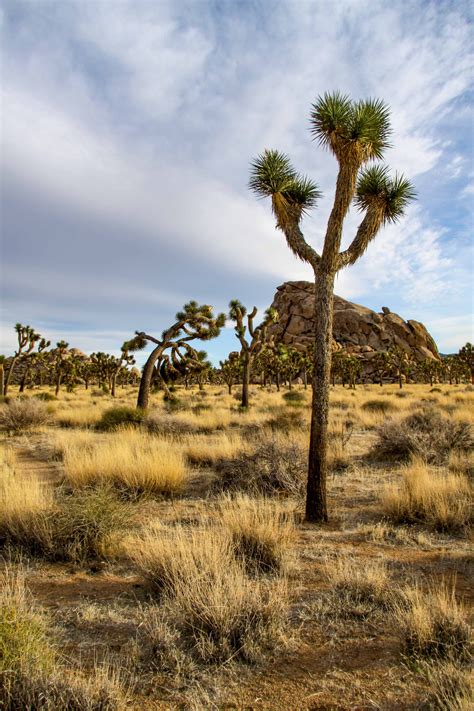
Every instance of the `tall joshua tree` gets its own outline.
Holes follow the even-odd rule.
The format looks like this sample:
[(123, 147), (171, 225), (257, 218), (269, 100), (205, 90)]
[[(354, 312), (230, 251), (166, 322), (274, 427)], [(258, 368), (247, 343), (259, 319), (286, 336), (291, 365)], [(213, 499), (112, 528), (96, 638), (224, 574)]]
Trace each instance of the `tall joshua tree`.
[(24, 326), (18, 322), (15, 326), (15, 330), (17, 334), (18, 342), (18, 346), (10, 363), (9, 369), (4, 383), (3, 394), (5, 396), (7, 395), (9, 387), (15, 367), (19, 358), (30, 353), (34, 348), (36, 344), (41, 338), (40, 334), (36, 333), (33, 328), (28, 325)]
[(144, 366), (138, 394), (137, 407), (145, 410), (148, 406), (151, 383), (155, 365), (166, 358), (167, 363), (176, 367), (186, 354), (192, 358), (197, 358), (197, 351), (190, 345), (190, 341), (196, 340), (209, 340), (218, 336), (225, 323), (225, 314), (214, 315), (212, 306), (206, 305), (200, 305), (195, 301), (191, 301), (184, 305), (183, 310), (177, 313), (175, 323), (162, 333), (161, 340), (144, 332), (137, 332), (130, 350), (136, 350), (145, 346), (147, 341), (155, 344)]
[(133, 340), (129, 341), (126, 341), (122, 344), (120, 356), (116, 358), (111, 378), (111, 396), (115, 398), (116, 392), (116, 386), (117, 378), (121, 370), (125, 366), (135, 364), (135, 357), (129, 352), (136, 345)]
[[(249, 407), (249, 387), (252, 364), (255, 357), (263, 347), (266, 341), (268, 324), (278, 321), (278, 315), (275, 309), (270, 308), (265, 311), (265, 315), (263, 321), (257, 326), (254, 325), (254, 320), (257, 314), (257, 308), (253, 307), (252, 311), (248, 313), (245, 307), (237, 300), (232, 300), (229, 304), (229, 318), (235, 322), (235, 333), (241, 345), (242, 377), (242, 399), (241, 404), (243, 408)], [(246, 316), (247, 318), (247, 324), (243, 323)]]
[[(260, 196), (271, 198), (277, 228), (283, 232), (289, 247), (297, 257), (308, 263), (313, 269), (315, 280), (315, 314), (316, 336), (314, 356), (312, 412), (306, 506), (306, 517), (308, 521), (320, 522), (328, 520), (326, 494), (327, 462), (328, 401), (330, 378), (334, 282), (336, 274), (343, 268), (356, 262), (385, 223), (394, 222), (403, 214), (405, 206), (415, 195), (410, 183), (402, 176), (389, 177), (388, 168), (378, 165), (365, 167), (369, 161), (382, 158), (391, 131), (388, 108), (379, 100), (352, 101), (349, 97), (334, 93), (317, 98), (311, 112), (311, 128), (314, 138), (333, 153), (339, 165), (334, 202), (329, 218), (321, 255), (308, 243), (301, 229), (301, 220), (305, 213), (315, 206), (320, 195), (317, 185), (294, 170), (287, 155), (274, 150), (266, 150), (252, 162), (249, 187)], [(340, 251), (344, 219), (353, 200), (364, 215), (355, 236), (347, 249)]]
[(474, 384), (474, 346), (468, 341), (459, 351), (458, 356), (459, 360), (466, 365), (469, 370), (471, 378), (471, 383)]

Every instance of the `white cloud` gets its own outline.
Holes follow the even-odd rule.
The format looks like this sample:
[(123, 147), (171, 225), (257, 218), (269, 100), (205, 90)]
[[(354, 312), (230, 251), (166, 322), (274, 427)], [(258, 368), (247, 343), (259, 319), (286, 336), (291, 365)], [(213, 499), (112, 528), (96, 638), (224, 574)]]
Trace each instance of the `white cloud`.
[[(132, 244), (167, 245), (179, 254), (193, 255), (195, 269), (183, 275), (183, 284), (197, 284), (204, 264), (220, 271), (233, 264), (249, 281), (311, 278), (311, 270), (291, 256), (280, 233), (276, 233), (268, 204), (256, 201), (246, 188), (249, 159), (265, 147), (277, 147), (290, 153), (297, 167), (317, 179), (326, 196), (320, 207), (304, 224), (306, 234), (320, 246), (331, 204), (336, 168), (333, 158), (310, 141), (307, 119), (311, 102), (318, 93), (338, 88), (355, 96), (381, 96), (392, 106), (394, 148), (387, 153), (387, 162), (414, 179), (422, 175), (428, 185), (442, 167), (448, 180), (460, 179), (465, 160), (442, 130), (469, 84), (469, 28), (462, 11), (438, 11), (435, 4), (348, 2), (283, 2), (271, 7), (224, 5), (218, 13), (212, 3), (68, 3), (57, 12), (54, 5), (28, 5), (17, 43), (8, 47), (4, 99), (4, 174), (52, 202), (105, 223), (104, 240), (113, 241), (116, 225), (129, 231)], [(410, 308), (417, 303), (434, 304), (441, 294), (449, 293), (456, 309), (467, 266), (455, 263), (455, 254), (447, 248), (446, 226), (431, 217), (431, 195), (425, 192), (400, 226), (385, 228), (358, 265), (340, 276), (337, 289), (348, 298), (362, 298), (388, 292)], [(134, 292), (150, 310), (160, 301), (165, 307), (176, 295), (145, 288)], [(54, 280), (41, 278), (44, 308), (53, 300), (54, 288), (61, 289), (61, 275)], [(355, 230), (359, 216), (353, 212), (348, 219), (345, 241)], [(74, 292), (74, 262), (63, 276)], [(35, 264), (23, 264), (24, 278), (35, 274)], [(88, 288), (100, 290), (112, 278), (100, 283), (91, 280)], [(465, 197), (473, 190), (469, 183), (464, 188)]]

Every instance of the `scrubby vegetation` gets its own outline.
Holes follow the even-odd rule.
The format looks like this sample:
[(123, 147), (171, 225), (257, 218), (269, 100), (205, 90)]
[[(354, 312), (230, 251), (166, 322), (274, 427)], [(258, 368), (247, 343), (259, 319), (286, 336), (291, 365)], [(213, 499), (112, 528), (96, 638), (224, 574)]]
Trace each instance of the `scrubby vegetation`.
[[(105, 431), (100, 424), (106, 411), (132, 412), (137, 388), (118, 389), (115, 395), (60, 391), (55, 401), (25, 397), (50, 409), (47, 422), (18, 436), (4, 431), (1, 451), (3, 474), (0, 484), (0, 540), (5, 558), (2, 568), (19, 572), (31, 587), (18, 618), (31, 638), (31, 658), (37, 634), (42, 658), (3, 678), (4, 708), (123, 709), (130, 694), (130, 707), (212, 707), (239, 698), (252, 705), (256, 684), (271, 708), (278, 708), (294, 662), (303, 670), (322, 663), (328, 673), (312, 682), (305, 674), (291, 682), (291, 698), (284, 707), (305, 708), (308, 683), (322, 699), (320, 709), (340, 703), (340, 682), (332, 674), (334, 653), (343, 672), (345, 694), (353, 706), (363, 705), (367, 693), (383, 709), (393, 698), (406, 707), (430, 703), (435, 708), (462, 708), (466, 702), (469, 647), (466, 624), (469, 595), (468, 570), (472, 452), (468, 443), (474, 393), (448, 384), (433, 393), (427, 385), (404, 385), (405, 398), (394, 397), (398, 386), (335, 387), (331, 395), (329, 431), (330, 499), (335, 519), (330, 527), (314, 527), (303, 522), (308, 450), (309, 399), (303, 384), (250, 387), (250, 407), (243, 411), (226, 387), (206, 385), (201, 391), (197, 382), (173, 386), (180, 407), (170, 407), (162, 392), (153, 393), (147, 414), (131, 423), (119, 417)], [(430, 443), (428, 459), (409, 453), (407, 461), (400, 461), (378, 447), (380, 428), (398, 424), (407, 435), (406, 421), (426, 411), (427, 407), (462, 432), (448, 454)], [(16, 655), (12, 640), (5, 631), (1, 642)], [(371, 679), (364, 676), (367, 663), (371, 665)], [(19, 628), (13, 635), (21, 643)]]

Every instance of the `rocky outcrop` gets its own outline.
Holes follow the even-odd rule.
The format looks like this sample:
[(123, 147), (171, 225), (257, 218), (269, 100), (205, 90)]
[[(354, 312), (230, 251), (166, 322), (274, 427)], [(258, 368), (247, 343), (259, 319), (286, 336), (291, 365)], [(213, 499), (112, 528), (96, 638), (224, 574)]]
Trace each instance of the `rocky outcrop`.
[[(414, 320), (405, 321), (386, 307), (382, 307), (380, 314), (365, 307), (335, 296), (334, 301), (334, 311), (333, 334), (335, 349), (343, 347), (364, 361), (364, 373), (370, 373), (370, 359), (379, 351), (385, 351), (394, 346), (399, 346), (419, 361), (429, 358), (436, 359), (440, 358), (436, 344), (423, 324)], [(314, 338), (314, 285), (309, 282), (297, 281), (285, 283), (278, 287), (272, 305), (279, 313), (279, 321), (268, 328), (269, 334), (273, 335), (275, 341), (303, 349), (310, 345)]]

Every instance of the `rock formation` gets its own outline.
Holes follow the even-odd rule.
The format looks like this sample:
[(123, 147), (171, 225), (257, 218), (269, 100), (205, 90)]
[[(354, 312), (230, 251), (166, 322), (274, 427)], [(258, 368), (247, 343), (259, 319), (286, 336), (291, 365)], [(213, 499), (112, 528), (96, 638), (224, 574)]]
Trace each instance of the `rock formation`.
[[(405, 321), (386, 307), (382, 307), (380, 314), (365, 307), (334, 296), (334, 311), (333, 334), (335, 350), (342, 347), (362, 360), (365, 374), (370, 375), (370, 361), (377, 351), (385, 351), (394, 346), (399, 346), (419, 361), (427, 359), (440, 359), (437, 347), (433, 339), (423, 324), (414, 320)], [(299, 349), (304, 349), (311, 344), (314, 337), (314, 286), (310, 282), (297, 281), (285, 283), (278, 287), (272, 305), (279, 313), (279, 321), (269, 327), (268, 332), (275, 340)]]

